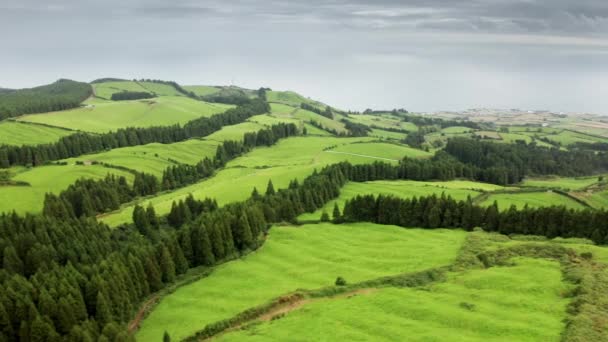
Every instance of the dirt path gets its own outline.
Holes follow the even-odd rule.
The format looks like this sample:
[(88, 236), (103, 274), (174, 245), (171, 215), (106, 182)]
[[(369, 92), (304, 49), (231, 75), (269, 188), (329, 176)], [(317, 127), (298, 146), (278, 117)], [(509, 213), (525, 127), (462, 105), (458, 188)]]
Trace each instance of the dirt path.
[(392, 159), (380, 157), (371, 156), (367, 155), (353, 153), (334, 151), (325, 151), (323, 152), (329, 153), (344, 154), (356, 156), (382, 160), (393, 161), (398, 162), (399, 160)]
[(138, 311), (134, 319), (129, 323), (128, 328), (128, 332), (131, 334), (135, 333), (138, 329), (146, 313), (149, 309), (149, 308), (155, 304), (158, 298), (158, 296), (156, 295), (146, 301)]
[(259, 321), (263, 322), (267, 322), (299, 309), (307, 304), (319, 301), (349, 298), (359, 295), (366, 295), (377, 291), (377, 288), (364, 288), (355, 290), (345, 293), (329, 297), (323, 297), (315, 299), (307, 298), (301, 298), (294, 300), (290, 300), (288, 295), (286, 298), (286, 302), (271, 309), (271, 310), (245, 322), (239, 324), (228, 328), (222, 332), (208, 338), (203, 339), (202, 341), (209, 341), (214, 339), (217, 337), (242, 328), (253, 322)]

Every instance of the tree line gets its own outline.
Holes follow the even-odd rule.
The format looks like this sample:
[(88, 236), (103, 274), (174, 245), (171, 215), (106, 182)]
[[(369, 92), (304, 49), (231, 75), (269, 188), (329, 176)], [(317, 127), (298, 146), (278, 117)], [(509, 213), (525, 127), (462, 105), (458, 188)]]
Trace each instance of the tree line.
[(133, 186), (129, 185), (125, 177), (118, 177), (111, 174), (100, 180), (86, 179), (80, 179), (58, 194), (46, 193), (42, 210), (45, 215), (62, 219), (94, 216), (98, 214), (117, 210), (121, 205), (141, 196), (153, 195), (162, 190), (171, 190), (191, 184), (213, 175), (216, 170), (224, 166), (229, 161), (257, 146), (269, 146), (275, 144), (278, 140), (299, 134), (297, 127), (294, 123), (280, 123), (256, 132), (245, 133), (243, 142), (233, 141), (225, 141), (217, 147), (216, 153), (213, 159), (205, 158), (195, 165), (182, 164), (170, 166), (165, 169), (161, 181), (154, 175), (138, 172), (134, 172), (135, 176)]
[(82, 102), (92, 95), (92, 88), (90, 84), (64, 79), (60, 79), (54, 83), (29, 89), (22, 89), (9, 92), (4, 92), (0, 93), (0, 120), (21, 115), (28, 114), (48, 112), (64, 110), (79, 107)]
[(116, 101), (134, 100), (154, 98), (157, 95), (147, 92), (126, 91), (122, 91), (122, 92), (113, 93), (111, 96), (111, 100)]
[(253, 116), (265, 113), (270, 111), (270, 105), (262, 100), (254, 99), (235, 108), (228, 109), (226, 112), (209, 117), (203, 117), (192, 120), (184, 125), (160, 126), (141, 128), (130, 127), (99, 135), (79, 133), (60, 138), (59, 142), (32, 146), (14, 146), (4, 145), (0, 146), (0, 168), (6, 168), (17, 165), (32, 166), (39, 166), (51, 161), (80, 156), (84, 154), (99, 152), (124, 147), (149, 144), (154, 142), (166, 144), (182, 141), (195, 137), (202, 137), (219, 130), (224, 126), (240, 123)]
[(321, 109), (307, 103), (302, 103), (301, 102), (300, 107), (305, 110), (315, 113), (333, 120), (334, 118), (333, 110), (330, 106), (326, 106), (324, 110)]
[(566, 238), (587, 238), (599, 244), (608, 244), (608, 213), (604, 210), (595, 210), (589, 209), (579, 210), (569, 209), (564, 206), (554, 206), (539, 208), (531, 208), (527, 206), (518, 210), (513, 204), (508, 210), (500, 211), (496, 202), (487, 207), (474, 205), (470, 197), (465, 200), (458, 201), (442, 193), (441, 197), (436, 195), (407, 199), (381, 195), (359, 195), (346, 202), (340, 220), (348, 222), (356, 222), (363, 221), (407, 227), (440, 228), (462, 228), (470, 231), (475, 227), (480, 227), (488, 231), (498, 232), (502, 234), (521, 234), (545, 236), (549, 238), (561, 237)]

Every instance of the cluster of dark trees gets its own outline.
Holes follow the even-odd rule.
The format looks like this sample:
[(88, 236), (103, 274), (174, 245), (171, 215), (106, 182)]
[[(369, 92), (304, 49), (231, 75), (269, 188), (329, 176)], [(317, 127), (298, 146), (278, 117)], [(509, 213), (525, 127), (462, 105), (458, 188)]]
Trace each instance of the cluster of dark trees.
[(372, 129), (366, 125), (352, 122), (346, 119), (342, 119), (341, 122), (345, 123), (345, 127), (349, 132), (349, 136), (360, 137), (369, 135), (367, 134), (372, 131)]
[[(208, 95), (202, 96), (198, 99), (209, 102), (230, 104), (240, 105), (249, 101), (251, 97), (245, 90), (239, 88), (233, 87), (222, 87), (219, 92), (213, 93)], [(265, 91), (264, 93), (264, 98), (260, 98), (261, 100), (265, 100)]]
[(272, 222), (291, 221), (304, 210), (314, 211), (330, 199), (336, 197), (345, 180), (337, 167), (331, 166), (313, 175), (300, 184), (294, 180), (287, 189), (275, 191), (270, 181), (265, 195), (254, 192), (250, 200), (220, 208), (212, 201), (198, 201), (187, 199), (180, 205), (194, 216), (189, 222), (167, 224), (169, 217), (158, 217), (151, 206), (145, 209), (138, 207), (134, 212), (134, 224), (113, 229), (90, 218), (60, 218), (56, 216), (0, 214), (0, 307), (0, 340), (49, 341), (130, 341), (134, 338), (127, 333), (126, 325), (144, 298), (174, 281), (175, 277), (193, 267), (204, 265), (210, 266), (238, 256), (258, 246)]
[(389, 196), (359, 195), (345, 203), (341, 219), (348, 222), (366, 221), (383, 224), (399, 225), (405, 227), (446, 228), (463, 228), (471, 231), (474, 227), (481, 227), (485, 230), (499, 232), (503, 234), (524, 234), (545, 236), (549, 238), (560, 237), (569, 238), (573, 237), (590, 239), (599, 244), (608, 244), (608, 212), (601, 210), (594, 210), (590, 209), (580, 210), (568, 209), (563, 206), (555, 206), (540, 208), (534, 208), (525, 207), (519, 210), (513, 205), (507, 211), (499, 211), (496, 202), (488, 207), (481, 207), (473, 204), (470, 198), (463, 201), (458, 201), (448, 196), (439, 196), (433, 195), (425, 197), (406, 199)]
[(117, 101), (133, 100), (154, 98), (155, 96), (154, 94), (147, 92), (124, 91), (123, 91), (117, 93), (113, 93), (110, 100)]
[(220, 114), (209, 117), (202, 117), (191, 121), (182, 126), (178, 125), (159, 127), (135, 128), (127, 128), (104, 134), (95, 135), (91, 134), (79, 133), (64, 137), (55, 143), (32, 146), (14, 146), (4, 145), (0, 146), (0, 168), (5, 168), (16, 165), (38, 166), (50, 161), (79, 156), (83, 154), (105, 151), (116, 148), (148, 144), (154, 142), (167, 144), (182, 141), (194, 137), (200, 137), (208, 135), (220, 129), (224, 126), (240, 123), (252, 116), (265, 113), (271, 111), (268, 103), (262, 100), (254, 99)]
[[(216, 200), (207, 198), (203, 200), (197, 200), (193, 198), (192, 194), (189, 194), (185, 200), (180, 200), (172, 203), (171, 211), (167, 216), (167, 223), (175, 228), (179, 228), (184, 224), (190, 222), (205, 212), (210, 212), (217, 209), (218, 205)], [(139, 227), (138, 221), (133, 221)]]
[(333, 110), (330, 106), (326, 106), (324, 110), (321, 109), (307, 103), (301, 103), (300, 107), (305, 110), (315, 113), (333, 120), (334, 118)]
[(48, 85), (27, 89), (22, 89), (9, 92), (4, 92), (0, 93), (0, 120), (25, 114), (39, 113), (63, 110), (77, 107), (92, 94), (92, 88), (90, 84), (65, 79), (61, 79), (56, 82)]
[(585, 142), (578, 142), (574, 144), (574, 147), (579, 149), (586, 150), (597, 151), (608, 152), (608, 143), (604, 142), (587, 143)]
[(484, 169), (493, 168), (503, 169), (509, 173), (511, 179), (521, 179), (526, 175), (536, 174), (541, 175), (551, 174), (565, 176), (574, 176), (589, 175), (608, 170), (608, 154), (602, 152), (598, 153), (590, 151), (575, 150), (565, 151), (555, 148), (548, 148), (525, 143), (509, 144), (499, 144), (463, 138), (456, 138), (448, 140), (445, 151), (463, 163)]

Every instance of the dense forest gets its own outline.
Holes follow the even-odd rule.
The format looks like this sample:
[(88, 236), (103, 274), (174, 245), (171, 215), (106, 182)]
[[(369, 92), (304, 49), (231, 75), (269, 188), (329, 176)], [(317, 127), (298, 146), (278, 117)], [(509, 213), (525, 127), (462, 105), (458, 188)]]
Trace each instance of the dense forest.
[(182, 126), (178, 125), (158, 127), (136, 128), (127, 128), (108, 133), (96, 135), (79, 133), (64, 137), (55, 143), (32, 146), (12, 146), (4, 145), (0, 146), (0, 168), (5, 168), (16, 165), (33, 166), (39, 166), (51, 161), (74, 157), (89, 153), (105, 151), (116, 148), (148, 144), (155, 142), (167, 144), (182, 141), (194, 137), (202, 137), (210, 134), (227, 125), (233, 125), (244, 121), (252, 116), (265, 113), (271, 110), (265, 101), (253, 99), (235, 108), (230, 109), (223, 113), (208, 117), (202, 117), (191, 121)]
[(116, 101), (134, 100), (143, 99), (147, 99), (155, 97), (155, 95), (147, 92), (146, 92), (124, 91), (112, 94), (111, 99), (111, 100)]
[(27, 89), (22, 89), (9, 92), (0, 92), (0, 120), (25, 114), (39, 113), (57, 111), (79, 107), (82, 102), (92, 95), (92, 88), (90, 84), (63, 79), (53, 83), (48, 85)]

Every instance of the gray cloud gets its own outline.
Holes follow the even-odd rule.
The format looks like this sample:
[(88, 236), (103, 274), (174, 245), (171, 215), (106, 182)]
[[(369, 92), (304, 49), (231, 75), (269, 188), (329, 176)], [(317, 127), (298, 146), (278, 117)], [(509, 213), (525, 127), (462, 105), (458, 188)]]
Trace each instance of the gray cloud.
[(168, 1), (158, 0), (0, 0), (0, 32), (4, 32), (0, 57), (0, 86), (30, 86), (62, 77), (86, 80), (107, 76), (165, 78), (184, 83), (205, 83), (224, 84), (233, 81), (250, 87), (267, 86), (295, 90), (345, 108), (361, 109), (368, 106), (412, 108), (416, 110), (459, 109), (476, 106), (526, 107), (607, 112), (608, 97), (601, 93), (608, 88), (608, 2), (601, 0), (472, 0), (376, 0), (286, 1), (270, 0), (203, 1), (189, 0)]

